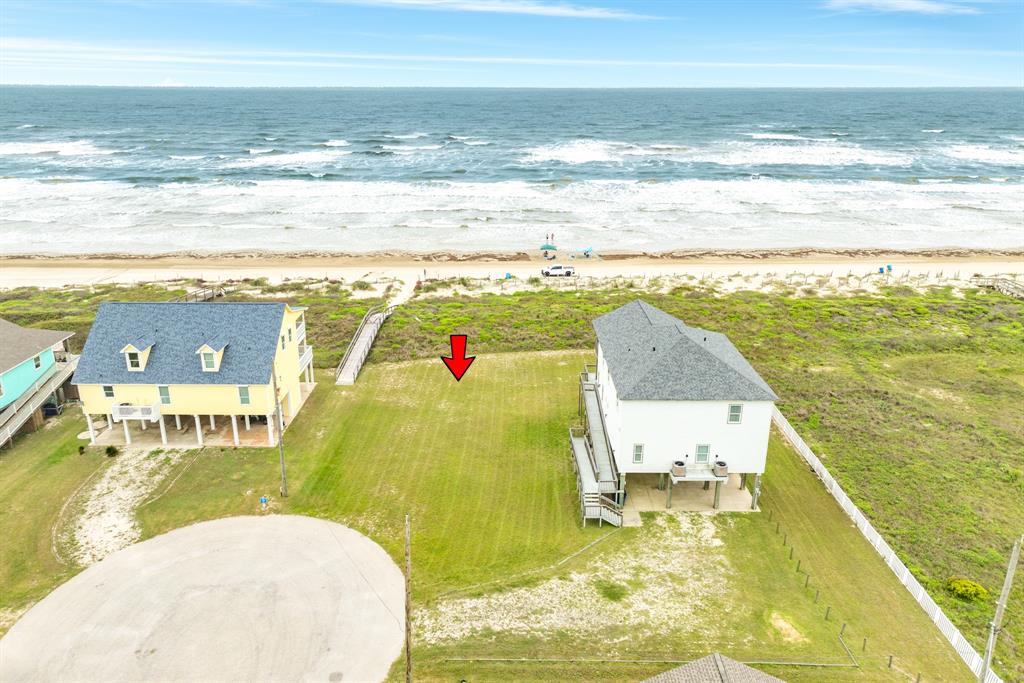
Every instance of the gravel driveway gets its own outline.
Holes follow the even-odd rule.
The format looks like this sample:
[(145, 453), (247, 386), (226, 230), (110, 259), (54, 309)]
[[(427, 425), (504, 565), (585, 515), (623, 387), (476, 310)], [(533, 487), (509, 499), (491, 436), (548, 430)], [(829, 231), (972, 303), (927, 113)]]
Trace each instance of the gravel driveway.
[(343, 525), (308, 517), (275, 515), (263, 517), (233, 517), (179, 529), (121, 550), (77, 575), (28, 611), (0, 642), (0, 681), (379, 681), (402, 650), (404, 622), (404, 586), (401, 571), (379, 545)]

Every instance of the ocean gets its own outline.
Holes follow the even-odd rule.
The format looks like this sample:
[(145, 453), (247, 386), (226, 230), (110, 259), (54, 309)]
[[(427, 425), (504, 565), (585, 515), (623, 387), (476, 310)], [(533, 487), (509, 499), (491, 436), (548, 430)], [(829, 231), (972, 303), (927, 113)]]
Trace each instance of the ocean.
[(183, 251), (250, 252), (490, 251), (534, 249), (551, 234), (562, 248), (639, 251), (715, 248), (999, 248), (1024, 246), (1024, 91), (1007, 89), (807, 90), (220, 89), (1, 86), (0, 91), (0, 254), (151, 254)]

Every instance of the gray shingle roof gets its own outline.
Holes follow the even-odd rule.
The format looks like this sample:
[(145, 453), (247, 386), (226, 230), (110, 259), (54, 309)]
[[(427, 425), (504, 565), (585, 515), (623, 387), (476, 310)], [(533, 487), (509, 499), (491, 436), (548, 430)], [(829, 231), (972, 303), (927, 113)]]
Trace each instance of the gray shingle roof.
[(619, 398), (625, 400), (731, 400), (774, 401), (779, 398), (733, 345), (725, 335), (693, 327), (641, 300), (636, 300), (596, 319), (593, 324)]
[(30, 359), (53, 346), (71, 337), (75, 333), (60, 331), (22, 327), (4, 319), (0, 318), (0, 373), (5, 372)]
[(646, 679), (643, 683), (785, 683), (780, 679), (752, 668), (722, 655), (716, 653)]
[[(264, 384), (269, 382), (285, 307), (285, 303), (129, 303), (107, 302), (100, 305), (73, 378), (75, 384)], [(141, 339), (153, 344), (144, 372), (130, 372), (120, 351), (128, 342), (135, 343)], [(204, 344), (226, 346), (219, 372), (203, 372), (197, 350)]]

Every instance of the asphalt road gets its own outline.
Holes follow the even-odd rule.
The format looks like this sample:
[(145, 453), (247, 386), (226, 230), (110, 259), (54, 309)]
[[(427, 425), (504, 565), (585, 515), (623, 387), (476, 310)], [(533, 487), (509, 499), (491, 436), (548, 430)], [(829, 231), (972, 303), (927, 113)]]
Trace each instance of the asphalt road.
[(0, 642), (0, 681), (320, 681), (345, 682), (382, 680), (402, 649), (404, 622), (404, 586), (401, 571), (379, 545), (343, 525), (308, 517), (278, 515), (221, 519), (179, 529), (119, 551), (68, 581), (27, 612)]

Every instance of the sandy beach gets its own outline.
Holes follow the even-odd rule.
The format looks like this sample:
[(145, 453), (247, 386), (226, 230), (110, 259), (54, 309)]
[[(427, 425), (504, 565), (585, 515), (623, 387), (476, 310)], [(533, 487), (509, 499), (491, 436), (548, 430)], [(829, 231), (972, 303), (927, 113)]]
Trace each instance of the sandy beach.
[[(45, 287), (107, 283), (130, 283), (185, 279), (199, 279), (211, 282), (263, 277), (274, 283), (292, 279), (396, 279), (404, 282), (462, 277), (501, 280), (507, 273), (520, 279), (538, 275), (545, 262), (539, 253), (515, 252), (444, 253), (386, 253), (353, 255), (309, 253), (271, 254), (184, 254), (150, 257), (116, 255), (89, 257), (13, 257), (0, 259), (0, 289), (28, 286)], [(915, 251), (826, 250), (822, 249), (670, 252), (661, 254), (605, 254), (600, 259), (564, 258), (546, 262), (572, 264), (580, 276), (594, 278), (687, 276), (699, 278), (743, 277), (827, 274), (865, 276), (878, 272), (879, 267), (892, 266), (892, 275), (915, 277), (940, 274), (965, 280), (974, 275), (1009, 276), (1024, 274), (1024, 249), (983, 251), (952, 248), (941, 250)]]

